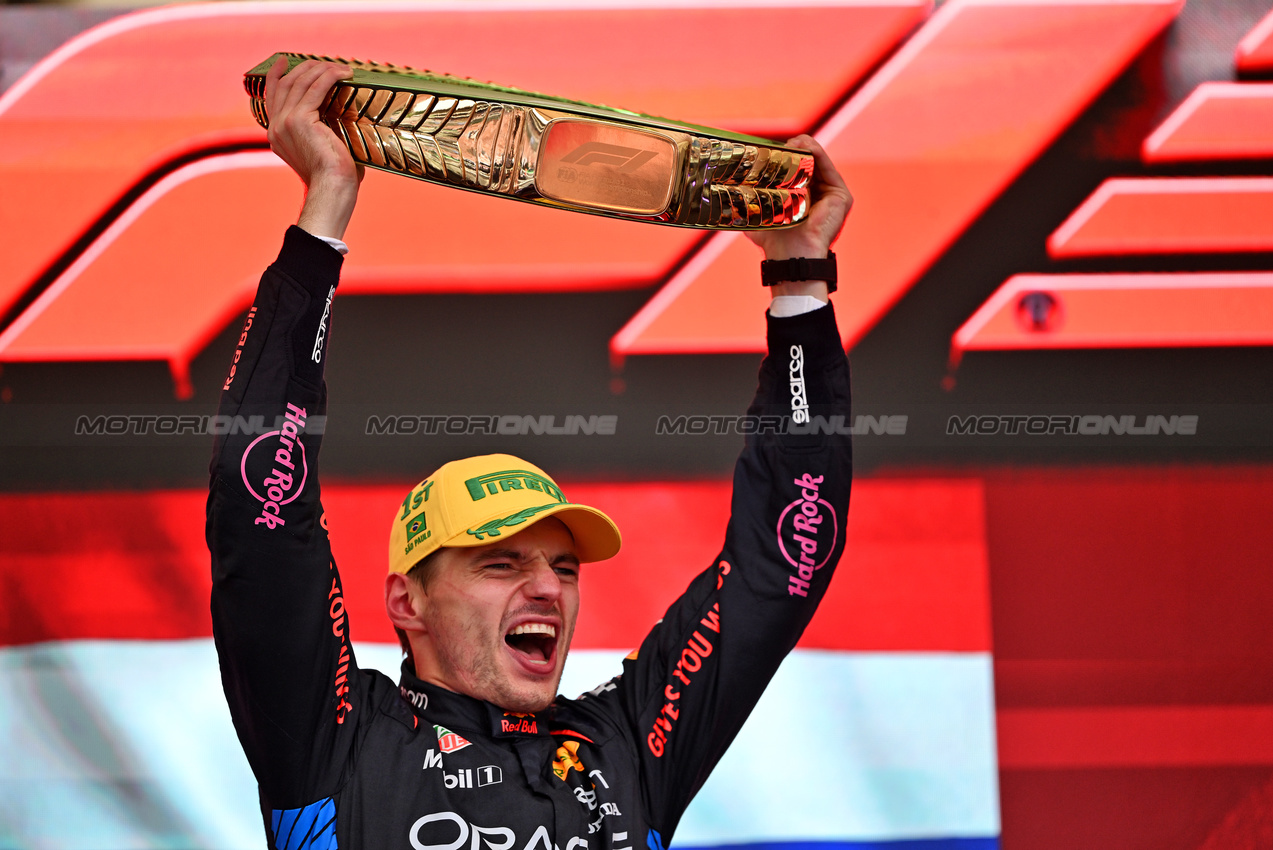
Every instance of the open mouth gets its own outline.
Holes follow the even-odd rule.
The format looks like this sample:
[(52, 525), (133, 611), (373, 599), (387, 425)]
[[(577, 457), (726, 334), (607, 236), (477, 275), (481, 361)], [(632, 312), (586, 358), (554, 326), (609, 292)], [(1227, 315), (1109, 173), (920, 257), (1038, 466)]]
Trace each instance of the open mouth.
[(544, 623), (526, 623), (513, 628), (505, 637), (505, 641), (512, 650), (524, 660), (536, 665), (550, 664), (553, 660), (556, 648), (556, 629), (553, 625)]

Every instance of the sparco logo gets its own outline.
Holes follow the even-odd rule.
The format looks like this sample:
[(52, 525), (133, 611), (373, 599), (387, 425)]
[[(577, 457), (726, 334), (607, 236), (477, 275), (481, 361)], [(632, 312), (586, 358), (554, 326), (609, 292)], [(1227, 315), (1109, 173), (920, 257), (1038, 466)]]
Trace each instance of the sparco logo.
[(803, 371), (804, 359), (802, 345), (791, 345), (790, 352), (789, 377), (790, 381), (792, 420), (793, 424), (803, 424), (809, 422), (809, 415), (807, 395)]
[(312, 353), (312, 360), (316, 363), (320, 363), (322, 358), (322, 353), (333, 296), (336, 287), (332, 285), (327, 296), (324, 308), (317, 331)]
[[(288, 402), (281, 429), (263, 434), (251, 442), (243, 454), (241, 462), (242, 479), (249, 493), (263, 504), (261, 515), (255, 518), (255, 525), (265, 524), (271, 530), (286, 523), (280, 514), (281, 507), (295, 500), (303, 490), (307, 475), (307, 464), (303, 446), (299, 436), (305, 425), (306, 411)], [(267, 474), (261, 475), (261, 469), (269, 469)], [(254, 486), (254, 480), (260, 483)]]
[(825, 476), (815, 477), (806, 472), (801, 478), (794, 479), (794, 484), (801, 489), (801, 497), (787, 506), (780, 515), (777, 525), (778, 545), (785, 559), (796, 569), (797, 575), (789, 576), (789, 595), (806, 597), (814, 571), (822, 567), (830, 557), (838, 537), (838, 521), (830, 504), (820, 497), (819, 488)]
[(597, 142), (589, 142), (580, 146), (566, 156), (560, 161), (581, 166), (596, 164), (620, 166), (617, 170), (621, 173), (631, 173), (656, 156), (658, 152), (631, 148)]

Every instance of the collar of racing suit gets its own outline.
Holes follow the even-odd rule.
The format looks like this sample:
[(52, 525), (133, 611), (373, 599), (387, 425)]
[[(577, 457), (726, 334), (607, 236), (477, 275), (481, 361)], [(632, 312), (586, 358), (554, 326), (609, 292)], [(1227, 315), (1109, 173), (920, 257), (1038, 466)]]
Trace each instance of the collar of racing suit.
[(509, 712), (492, 704), (419, 680), (404, 659), (400, 682), (400, 693), (419, 719), (440, 728), (439, 736), (449, 733), (461, 735), (465, 732), (477, 733), (493, 737), (529, 737), (549, 735), (552, 710), (536, 713)]

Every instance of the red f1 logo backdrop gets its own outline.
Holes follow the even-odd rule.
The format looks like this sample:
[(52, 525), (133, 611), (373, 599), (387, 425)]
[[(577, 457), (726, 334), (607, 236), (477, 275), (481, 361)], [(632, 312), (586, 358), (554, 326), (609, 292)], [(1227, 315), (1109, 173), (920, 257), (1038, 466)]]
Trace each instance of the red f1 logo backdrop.
[[(843, 277), (855, 283), (836, 297), (846, 344), (860, 340), (1001, 193), (1178, 14), (1179, 0), (952, 0), (933, 13), (925, 0), (865, 0), (801, 5), (570, 7), (517, 8), (250, 4), (163, 9), (122, 17), (74, 40), (45, 59), (0, 98), (0, 179), (21, 203), (0, 207), (0, 223), (13, 249), (0, 274), (0, 362), (157, 359), (170, 364), (180, 395), (189, 395), (189, 361), (248, 304), (256, 274), (298, 202), (295, 180), (264, 147), (237, 81), (243, 69), (286, 42), (317, 52), (416, 64), (779, 138), (810, 130), (826, 145), (852, 185), (857, 204), (839, 246)], [(760, 351), (763, 290), (738, 292), (737, 280), (752, 277), (755, 250), (735, 234), (711, 236), (576, 216), (565, 229), (558, 214), (377, 175), (369, 177), (346, 274), (346, 293), (602, 290), (666, 284), (612, 339), (612, 354)], [(955, 348), (1262, 343), (1272, 334), (1270, 281), (1261, 275), (1136, 281), (1146, 323), (1127, 325), (1117, 300), (1128, 285), (1120, 277), (1013, 281), (956, 335)], [(1112, 181), (1073, 215), (1048, 244), (1056, 257), (1147, 251), (1268, 250), (1270, 193), (1266, 180)], [(1269, 85), (1229, 84), (1203, 88), (1145, 142), (1145, 160), (1268, 155)], [(743, 61), (724, 32), (801, 32), (800, 53), (783, 63)], [(1013, 294), (1023, 287), (1062, 293), (1064, 322), (1040, 329), (1015, 319)], [(1250, 306), (1236, 324), (1200, 308), (1233, 297)], [(1243, 42), (1247, 65), (1263, 61), (1267, 25)], [(614, 18), (621, 17), (627, 38), (611, 38)], [(93, 132), (63, 132), (77, 123)], [(1202, 330), (1181, 326), (1191, 316)]]
[[(798, 649), (794, 695), (829, 686), (811, 730), (892, 729), (892, 744), (809, 748), (805, 760), (854, 752), (907, 802), (890, 837), (979, 850), (995, 846), (1001, 799), (1007, 847), (1197, 847), (1204, 834), (1233, 837), (1269, 813), (1273, 728), (1268, 621), (1268, 470), (1019, 471), (996, 479), (994, 464), (1058, 462), (1049, 450), (985, 442), (979, 427), (1038, 420), (1047, 428), (1098, 413), (1130, 435), (1171, 413), (1203, 441), (1193, 403), (1200, 383), (1262, 387), (1244, 359), (1224, 383), (1203, 367), (1176, 393), (1178, 358), (1153, 362), (1147, 398), (1171, 381), (1180, 409), (1085, 408), (1090, 396), (1127, 401), (1140, 373), (1100, 374), (1072, 410), (973, 409), (974, 404), (1062, 396), (1066, 368), (1016, 370), (989, 376), (969, 356), (953, 399), (969, 409), (931, 402), (947, 354), (1011, 349), (1270, 345), (1273, 333), (1273, 84), (1273, 13), (1249, 30), (1224, 76), (1149, 105), (1145, 121), (1117, 123), (1133, 153), (1100, 159), (1078, 188), (1073, 161), (1048, 171), (1051, 206), (1029, 223), (1037, 263), (990, 262), (1023, 228), (984, 224), (1038, 206), (1030, 179), (1137, 69), (1151, 66), (1189, 10), (1172, 0), (804, 0), (457, 2), (184, 5), (126, 14), (66, 42), (0, 94), (0, 364), (4, 364), (0, 419), (5, 489), (72, 491), (0, 493), (0, 580), (14, 602), (0, 610), (0, 649), (34, 662), (0, 667), (5, 682), (43, 682), (22, 725), (0, 704), (15, 750), (12, 786), (35, 811), (51, 811), (44, 788), (63, 787), (43, 738), (56, 705), (119, 706), (118, 683), (155, 670), (135, 648), (195, 652), (168, 667), (190, 678), (154, 683), (158, 706), (175, 690), (217, 706), (221, 695), (196, 674), (211, 656), (201, 507), (206, 418), (195, 414), (220, 388), (258, 278), (299, 206), (302, 186), (268, 149), (241, 87), (241, 73), (278, 49), (365, 58), (434, 69), (781, 139), (810, 131), (832, 152), (857, 200), (838, 247), (843, 285), (834, 297), (846, 344), (858, 346), (858, 463), (895, 439), (897, 466), (956, 458), (959, 477), (856, 481), (846, 565)], [(603, 445), (545, 436), (532, 451), (562, 457), (589, 483), (570, 492), (606, 507), (633, 536), (615, 570), (587, 577), (603, 604), (584, 610), (573, 656), (632, 645), (684, 581), (683, 566), (710, 560), (728, 509), (727, 480), (683, 481), (716, 468), (704, 433), (745, 360), (699, 355), (762, 351), (764, 292), (746, 239), (567, 214), (372, 173), (365, 182), (341, 287), (346, 325), (331, 384), (345, 392), (324, 461), (348, 478), (323, 489), (361, 638), (394, 647), (377, 599), (357, 599), (382, 576), (382, 523), (403, 489), (367, 481), (404, 475), (442, 452), (438, 413), (547, 413), (533, 384), (546, 371), (574, 382), (554, 398), (622, 422)], [(795, 740), (790, 712), (728, 770), (721, 812), (778, 812), (805, 837), (843, 836), (850, 811), (898, 813), (827, 764), (833, 782), (787, 782), (784, 801), (768, 797), (775, 739)], [(59, 372), (49, 363), (166, 362), (182, 401), (150, 410), (155, 393), (82, 366)], [(417, 360), (442, 348), (429, 332), (476, 353), (441, 394), (418, 378)], [(492, 367), (516, 372), (504, 385), (527, 410), (480, 408)], [(238, 757), (233, 743), (203, 754), (183, 731), (173, 770)], [(39, 819), (66, 846), (102, 846), (101, 826), (84, 842), (83, 819)], [(88, 740), (77, 718), (64, 756), (76, 770), (85, 752), (127, 751)], [(895, 782), (936, 766), (949, 793), (921, 794)], [(896, 687), (899, 660), (917, 681), (951, 686), (927, 701)], [(643, 157), (635, 148), (575, 150), (576, 165)], [(157, 759), (150, 714), (117, 719)], [(844, 707), (866, 693), (900, 696), (868, 705), (848, 724)], [(198, 784), (162, 783), (172, 800), (202, 800)], [(662, 421), (701, 422), (677, 441), (660, 431)], [(622, 398), (605, 358), (630, 361)], [(1169, 461), (1217, 458), (1180, 441)], [(948, 273), (972, 241), (979, 252), (964, 275)], [(177, 435), (145, 441), (155, 420), (171, 421)], [(93, 773), (77, 801), (106, 800)], [(1146, 458), (1111, 448), (1066, 457)], [(55, 682), (48, 659), (83, 672)], [(119, 759), (118, 774), (139, 788), (132, 761)], [(859, 839), (880, 838), (873, 822), (854, 822)], [(910, 396), (879, 391), (899, 373)], [(193, 464), (174, 444), (188, 425)], [(728, 844), (773, 838), (758, 827)], [(859, 675), (872, 687), (835, 691)], [(520, 344), (512, 367), (497, 349)], [(220, 812), (189, 803), (192, 819)]]

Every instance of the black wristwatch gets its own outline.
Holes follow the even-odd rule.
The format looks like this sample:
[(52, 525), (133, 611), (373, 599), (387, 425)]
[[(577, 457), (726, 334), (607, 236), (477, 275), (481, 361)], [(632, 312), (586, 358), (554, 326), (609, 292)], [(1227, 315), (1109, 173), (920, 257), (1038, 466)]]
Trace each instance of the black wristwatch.
[(829, 293), (837, 291), (837, 267), (835, 253), (829, 250), (826, 259), (806, 258), (795, 258), (783, 260), (766, 260), (761, 262), (762, 284), (767, 287), (783, 282), (812, 281), (826, 281)]

